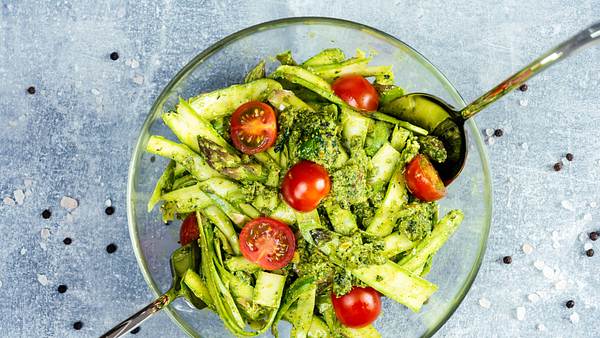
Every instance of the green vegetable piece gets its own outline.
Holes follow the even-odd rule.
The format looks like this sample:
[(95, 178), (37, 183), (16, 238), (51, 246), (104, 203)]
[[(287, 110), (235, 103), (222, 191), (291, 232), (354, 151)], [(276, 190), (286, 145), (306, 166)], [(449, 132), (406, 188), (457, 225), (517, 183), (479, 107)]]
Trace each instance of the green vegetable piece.
[(199, 136), (198, 139), (198, 144), (201, 152), (205, 157), (207, 162), (212, 168), (226, 176), (239, 181), (260, 181), (264, 182), (266, 179), (266, 173), (262, 165), (255, 163), (243, 163), (239, 156), (225, 148), (209, 140)]
[(294, 144), (292, 158), (305, 159), (323, 165), (326, 169), (331, 170), (338, 162), (341, 151), (341, 145), (336, 136), (338, 134), (337, 111), (336, 105), (332, 105), (327, 108), (310, 113), (304, 112), (297, 115), (289, 142), (291, 148)]
[(362, 151), (368, 134), (370, 124), (372, 120), (350, 109), (342, 108), (341, 113), (342, 134), (347, 148), (352, 156), (359, 150)]
[(316, 93), (322, 97), (330, 101), (348, 109), (353, 110), (354, 108), (345, 103), (342, 99), (335, 95), (329, 83), (320, 77), (303, 68), (295, 66), (281, 65), (270, 76), (271, 78), (278, 79), (283, 79), (306, 88)]
[(253, 155), (252, 154), (253, 158), (257, 160), (267, 171), (267, 177), (265, 181), (265, 185), (272, 187), (279, 187), (280, 170), (281, 172), (279, 165), (268, 153), (264, 152), (260, 152)]
[[(442, 122), (450, 117), (448, 113), (441, 107), (437, 104), (421, 96), (402, 96), (388, 103), (381, 105), (379, 109), (383, 113), (387, 114), (411, 124), (417, 125), (430, 132), (435, 130)], [(416, 131), (414, 132), (423, 135), (424, 135)], [(412, 131), (409, 127), (408, 129)]]
[(297, 64), (295, 60), (293, 59), (292, 54), (290, 50), (288, 50), (276, 55), (276, 59), (283, 65), (285, 65), (296, 66)]
[(240, 228), (251, 219), (237, 207), (236, 207), (226, 200), (216, 194), (210, 193), (205, 194), (211, 199), (213, 203), (219, 207), (227, 216), (232, 222)]
[(437, 205), (434, 203), (420, 203), (412, 203), (406, 206), (400, 213), (397, 223), (399, 233), (403, 234), (412, 241), (417, 241), (422, 239), (431, 233), (437, 214)]
[(181, 177), (187, 174), (189, 174), (185, 168), (180, 163), (176, 162), (174, 170), (174, 178), (176, 179)]
[(370, 234), (381, 237), (389, 235), (393, 230), (400, 215), (399, 213), (402, 208), (408, 201), (408, 193), (405, 186), (404, 169), (404, 165), (401, 163), (395, 171), (388, 185), (386, 194), (381, 206), (377, 209), (366, 230)]
[(421, 152), (425, 155), (430, 159), (438, 163), (442, 163), (446, 161), (447, 157), (447, 152), (442, 141), (438, 138), (434, 136), (422, 136), (418, 137), (418, 141), (421, 147)]
[(464, 214), (459, 210), (452, 210), (441, 219), (438, 222), (434, 227), (430, 235), (421, 241), (410, 254), (406, 255), (398, 264), (409, 271), (415, 271), (418, 269), (423, 267), (429, 257), (435, 254), (451, 236), (456, 230), (464, 218)]
[(301, 65), (306, 68), (309, 67), (338, 63), (342, 62), (345, 58), (345, 54), (341, 49), (337, 48), (329, 48), (323, 50), (310, 58)]
[(385, 142), (371, 159), (373, 170), (369, 178), (368, 183), (376, 190), (377, 190), (384, 186), (390, 179), (400, 159), (401, 155), (389, 142)]
[(412, 137), (412, 133), (406, 129), (397, 125), (396, 125), (393, 130), (390, 142), (393, 147), (398, 151), (402, 151), (405, 147), (408, 140), (411, 135)]
[(396, 86), (392, 84), (388, 85), (374, 83), (374, 87), (375, 87), (379, 94), (379, 105), (381, 106), (385, 105), (394, 100), (404, 95), (404, 90), (400, 87)]
[(243, 256), (234, 256), (229, 258), (225, 261), (225, 265), (228, 270), (232, 272), (242, 271), (250, 273), (254, 273), (260, 271), (261, 267), (257, 264), (250, 261)]
[(281, 84), (274, 80), (265, 78), (254, 81), (244, 84), (234, 85), (208, 93), (201, 94), (195, 97), (191, 98), (188, 102), (192, 109), (198, 113), (198, 115), (208, 121), (221, 117), (230, 115), (241, 105), (249, 101), (265, 101), (272, 91), (282, 89)]
[(349, 235), (358, 230), (358, 227), (356, 221), (356, 217), (351, 211), (347, 209), (343, 209), (339, 204), (333, 203), (326, 203), (325, 208), (330, 221), (335, 231), (343, 235)]
[(206, 304), (212, 304), (212, 300), (210, 294), (206, 285), (200, 276), (195, 272), (191, 269), (188, 269), (183, 276), (182, 282), (193, 292), (193, 294), (201, 300)]
[(199, 181), (203, 181), (209, 178), (222, 176), (209, 165), (208, 165), (204, 159), (185, 145), (176, 143), (161, 136), (152, 135), (148, 141), (146, 148), (147, 151), (173, 160), (179, 163), (193, 176)]
[(221, 231), (226, 238), (232, 250), (235, 255), (240, 255), (241, 253), (239, 248), (240, 246), (238, 236), (231, 222), (225, 213), (218, 207), (213, 205), (208, 207), (203, 210), (204, 215)]
[(368, 66), (368, 64), (372, 58), (356, 57), (337, 63), (312, 66), (306, 66), (310, 71), (326, 80), (326, 81), (331, 82), (340, 77), (352, 74), (360, 75), (364, 77), (376, 77), (378, 83), (385, 84), (393, 84), (394, 79), (393, 77), (392, 66)]
[(174, 180), (173, 184), (172, 189), (175, 190), (193, 185), (197, 183), (197, 180), (191, 175), (187, 174), (185, 175), (180, 177)]
[(285, 223), (289, 225), (296, 223), (295, 213), (293, 209), (286, 203), (280, 199), (279, 203), (275, 209), (270, 213), (269, 217), (276, 219)]
[(253, 297), (253, 302), (260, 305), (271, 308), (278, 308), (282, 295), (286, 279), (286, 277), (281, 275), (260, 271), (257, 274), (255, 290)]
[(177, 189), (163, 195), (162, 199), (168, 203), (172, 203), (178, 212), (183, 213), (187, 213), (203, 209), (213, 204), (212, 200), (204, 192), (198, 184), (188, 187)]
[(278, 119), (278, 128), (279, 130), (274, 149), (276, 153), (280, 153), (282, 151), (285, 144), (289, 138), (297, 115), (302, 112), (314, 112), (313, 109), (301, 100), (291, 91), (285, 90), (279, 90), (272, 92), (268, 99), (269, 103), (279, 112)]
[(175, 161), (171, 160), (161, 176), (158, 180), (156, 184), (152, 194), (148, 202), (147, 207), (147, 211), (151, 212), (156, 204), (161, 200), (161, 196), (165, 193), (171, 190), (174, 184), (173, 182), (173, 178), (175, 163)]
[(391, 134), (391, 129), (392, 125), (382, 121), (374, 121), (374, 123), (371, 123), (371, 127), (367, 136), (365, 143), (365, 151), (368, 156), (372, 156), (382, 147), (384, 143), (388, 142), (388, 140)]
[(341, 332), (344, 337), (351, 338), (381, 338), (381, 335), (374, 326), (370, 325), (360, 328), (352, 328), (341, 325)]
[(201, 189), (206, 192), (216, 194), (231, 203), (236, 204), (242, 202), (247, 201), (246, 193), (241, 185), (228, 179), (221, 177), (216, 177), (203, 181), (198, 184)]
[(257, 65), (250, 70), (245, 76), (244, 79), (244, 83), (248, 83), (265, 77), (266, 72), (265, 65), (266, 65), (265, 60), (260, 60)]
[(418, 126), (402, 120), (396, 118), (386, 114), (378, 112), (374, 112), (369, 115), (374, 119), (386, 122), (397, 125), (406, 129), (416, 134), (423, 135), (428, 135), (428, 131)]
[[(313, 311), (315, 305), (316, 287), (314, 284), (315, 278), (311, 276), (297, 278), (288, 288), (282, 303), (278, 310), (277, 315), (273, 324), (272, 329), (273, 334), (278, 337), (277, 325), (280, 319), (287, 315), (290, 322), (294, 327), (293, 331), (298, 334), (292, 334), (293, 337), (301, 336), (305, 336), (310, 328)], [(293, 314), (288, 313), (294, 303), (297, 303)]]
[(296, 321), (292, 322), (293, 328), (291, 334), (292, 337), (302, 338), (307, 336), (311, 326), (312, 322), (312, 317), (315, 306), (316, 287), (313, 283), (307, 292), (303, 292), (298, 298), (297, 303), (295, 310), (297, 317)]
[(359, 204), (367, 201), (369, 196), (369, 189), (367, 181), (367, 165), (363, 163), (359, 164), (358, 156), (350, 160), (341, 168), (330, 174), (332, 183), (331, 194), (331, 198), (335, 200), (340, 206), (346, 209), (349, 209), (351, 205)]
[(383, 238), (384, 243), (384, 247), (382, 255), (387, 258), (391, 258), (395, 256), (400, 253), (407, 251), (413, 248), (416, 243), (412, 241), (405, 235), (397, 233), (393, 233)]

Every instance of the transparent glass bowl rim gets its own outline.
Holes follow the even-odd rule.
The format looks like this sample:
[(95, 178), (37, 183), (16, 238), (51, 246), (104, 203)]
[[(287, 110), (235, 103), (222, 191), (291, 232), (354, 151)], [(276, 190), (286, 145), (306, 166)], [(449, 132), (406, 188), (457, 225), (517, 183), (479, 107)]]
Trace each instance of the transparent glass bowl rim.
[[(297, 24), (317, 24), (341, 26), (359, 30), (379, 37), (394, 45), (406, 48), (420, 59), (420, 63), (426, 67), (432, 74), (442, 82), (444, 87), (453, 98), (463, 106), (466, 105), (464, 100), (445, 76), (424, 56), (409, 45), (394, 36), (372, 27), (349, 20), (328, 17), (309, 16), (282, 18), (257, 24), (231, 34), (208, 47), (189, 62), (172, 78), (154, 102), (140, 130), (132, 155), (128, 171), (127, 197), (127, 210), (129, 234), (136, 259), (145, 280), (156, 297), (160, 296), (162, 292), (152, 277), (147, 267), (147, 263), (142, 251), (137, 232), (133, 200), (135, 196), (134, 187), (134, 178), (140, 152), (144, 152), (144, 130), (147, 130), (154, 121), (152, 113), (163, 105), (170, 92), (175, 85), (198, 65), (222, 48), (233, 42), (258, 31)], [(470, 132), (469, 137), (474, 139), (482, 163), (486, 213), (483, 226), (484, 241), (481, 245), (477, 258), (451, 309), (447, 312), (445, 317), (434, 327), (427, 331), (424, 337), (431, 337), (440, 329), (453, 314), (461, 303), (472, 285), (479, 270), (485, 253), (491, 225), (492, 205), (492, 187), (488, 156), (483, 142), (474, 120), (470, 119), (466, 123)], [(169, 306), (166, 310), (173, 321), (186, 333), (191, 336), (197, 336), (196, 331)]]

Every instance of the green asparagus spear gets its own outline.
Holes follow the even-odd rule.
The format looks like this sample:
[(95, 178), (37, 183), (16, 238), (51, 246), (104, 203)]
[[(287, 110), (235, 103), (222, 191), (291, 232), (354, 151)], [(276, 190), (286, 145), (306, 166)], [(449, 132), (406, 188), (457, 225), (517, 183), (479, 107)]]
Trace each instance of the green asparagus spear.
[(260, 60), (257, 65), (253, 68), (245, 75), (244, 79), (244, 83), (248, 83), (265, 77), (266, 72), (265, 65), (265, 60)]
[(209, 140), (199, 136), (198, 139), (198, 144), (201, 152), (210, 166), (215, 170), (233, 179), (240, 181), (259, 181), (264, 182), (266, 179), (266, 173), (262, 165), (255, 163), (243, 163), (239, 156), (223, 147)]

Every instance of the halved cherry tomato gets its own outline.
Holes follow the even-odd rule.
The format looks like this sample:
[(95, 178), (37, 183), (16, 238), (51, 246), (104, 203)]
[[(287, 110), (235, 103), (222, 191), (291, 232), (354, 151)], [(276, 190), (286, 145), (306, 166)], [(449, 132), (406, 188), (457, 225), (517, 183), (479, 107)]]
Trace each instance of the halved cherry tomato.
[(326, 169), (322, 166), (314, 162), (303, 160), (294, 165), (286, 174), (281, 185), (281, 192), (285, 201), (296, 210), (306, 212), (315, 209), (323, 198), (330, 192), (330, 180)]
[(428, 202), (438, 200), (446, 195), (446, 188), (438, 173), (426, 156), (419, 154), (406, 166), (405, 177), (407, 187), (412, 194), (419, 199)]
[(186, 217), (182, 224), (180, 228), (180, 244), (183, 246), (196, 240), (199, 238), (199, 231), (196, 217), (195, 213), (192, 213)]
[(276, 270), (284, 267), (292, 260), (295, 250), (296, 243), (294, 235), (292, 231), (285, 223), (266, 217), (259, 217), (246, 223), (240, 234), (240, 249), (244, 257), (253, 262), (268, 270)]
[(339, 298), (334, 294), (332, 293), (331, 297), (336, 316), (343, 325), (354, 328), (358, 328), (366, 326), (376, 320), (381, 310), (381, 302), (380, 295), (377, 291), (370, 287), (363, 288), (354, 286), (349, 293)]
[(235, 147), (242, 152), (246, 154), (253, 154), (264, 151), (273, 145), (276, 140), (277, 134), (277, 128), (276, 117), (273, 108), (266, 104), (258, 101), (251, 101), (239, 106), (232, 115), (230, 133), (231, 139)]
[(347, 75), (339, 78), (332, 83), (332, 88), (336, 95), (338, 96), (351, 106), (366, 111), (373, 111), (377, 110), (379, 102), (379, 96), (376, 90), (370, 82), (360, 75)]

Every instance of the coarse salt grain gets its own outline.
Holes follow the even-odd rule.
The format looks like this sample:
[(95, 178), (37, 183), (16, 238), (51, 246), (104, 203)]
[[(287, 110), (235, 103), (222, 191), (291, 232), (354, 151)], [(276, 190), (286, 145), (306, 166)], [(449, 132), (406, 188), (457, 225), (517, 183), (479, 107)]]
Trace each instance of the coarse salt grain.
[(23, 190), (19, 189), (18, 189), (13, 192), (15, 200), (18, 205), (22, 205), (24, 201), (25, 197)]
[(555, 240), (559, 239), (559, 233), (555, 230), (550, 234), (552, 234), (552, 238)]
[(42, 228), (42, 231), (41, 229), (40, 235), (43, 240), (47, 240), (49, 238), (50, 234), (50, 230), (47, 228)]
[(545, 325), (540, 323), (540, 324), (537, 325), (537, 330), (540, 331), (545, 331), (546, 329)]
[(552, 244), (552, 246), (555, 250), (556, 249), (560, 248), (560, 243), (558, 241), (554, 240)]
[(49, 281), (46, 275), (42, 274), (37, 274), (37, 279), (40, 284), (44, 286), (47, 286), (49, 283)]
[(486, 140), (487, 144), (489, 145), (493, 145), (495, 143), (495, 139), (491, 137), (488, 137)]
[(524, 150), (528, 150), (528, 144), (526, 143), (522, 143), (521, 146), (522, 149)]
[(39, 244), (42, 250), (45, 251), (47, 250), (47, 246), (46, 242), (40, 242)]
[(525, 318), (526, 311), (524, 307), (521, 306), (516, 308), (516, 318), (520, 321), (524, 320)]
[(99, 95), (100, 93), (100, 91), (98, 89), (94, 88), (92, 90), (91, 88), (91, 93), (94, 95)]
[(489, 309), (491, 306), (491, 302), (486, 298), (480, 298), (479, 301), (480, 306), (484, 308)]
[(528, 106), (528, 100), (524, 99), (520, 99), (522, 100), (519, 100), (519, 105), (524, 107), (527, 106)]
[(528, 255), (532, 253), (533, 252), (533, 248), (530, 244), (526, 243), (524, 245), (523, 243), (522, 249), (524, 253)]
[(107, 199), (104, 204), (106, 206), (104, 207), (108, 207), (112, 206), (112, 202), (111, 199)]
[(570, 321), (574, 324), (578, 323), (580, 319), (580, 317), (578, 313), (577, 312), (573, 312), (569, 317)]
[(144, 78), (143, 76), (139, 74), (135, 74), (132, 79), (133, 82), (139, 85), (142, 85), (144, 82)]
[(581, 234), (580, 232), (579, 239), (582, 242), (586, 240), (587, 237), (588, 239), (588, 234), (586, 232), (582, 232)]
[(566, 280), (560, 280), (555, 284), (555, 288), (558, 290), (563, 290), (567, 288), (567, 284), (568, 285)]
[(569, 162), (566, 158), (562, 158), (564, 159), (561, 159), (562, 164), (565, 165), (570, 165), (570, 160)]
[(60, 206), (66, 209), (76, 209), (78, 206), (78, 201), (75, 199), (71, 197), (65, 196), (61, 197)]
[(574, 211), (575, 209), (572, 203), (573, 202), (571, 202), (567, 200), (563, 200), (561, 203), (561, 206), (565, 209), (570, 211)]
[(24, 186), (27, 188), (31, 187), (33, 185), (33, 181), (30, 179), (25, 179), (24, 182)]
[(587, 241), (584, 245), (584, 250), (586, 250), (586, 251), (593, 248), (593, 247), (592, 243), (588, 242)]
[(27, 253), (27, 249), (23, 247), (20, 251), (21, 256), (22, 255), (25, 255)]
[(530, 302), (536, 302), (540, 300), (539, 294), (538, 296), (536, 293), (531, 293), (533, 294), (530, 294), (526, 297), (528, 298)]
[(591, 213), (586, 213), (585, 215), (584, 213), (583, 220), (587, 222), (588, 222), (592, 221), (592, 217)]
[(130, 64), (131, 68), (135, 68), (134, 69), (139, 67), (139, 62), (135, 59), (131, 59), (131, 63)]
[(484, 130), (486, 131), (485, 132), (486, 136), (490, 137), (491, 136), (494, 134), (494, 129), (488, 128)]
[(554, 276), (554, 271), (551, 267), (545, 266), (544, 265), (542, 272), (543, 270), (543, 273), (544, 277), (548, 279), (552, 279)]
[(536, 260), (534, 263), (534, 267), (539, 270), (542, 271), (545, 265), (544, 262), (540, 260)]
[(14, 200), (10, 197), (6, 197), (3, 199), (3, 203), (6, 205), (11, 206), (15, 206), (16, 204)]
[(595, 208), (597, 207), (597, 203), (596, 201), (592, 201), (589, 203), (590, 207)]

